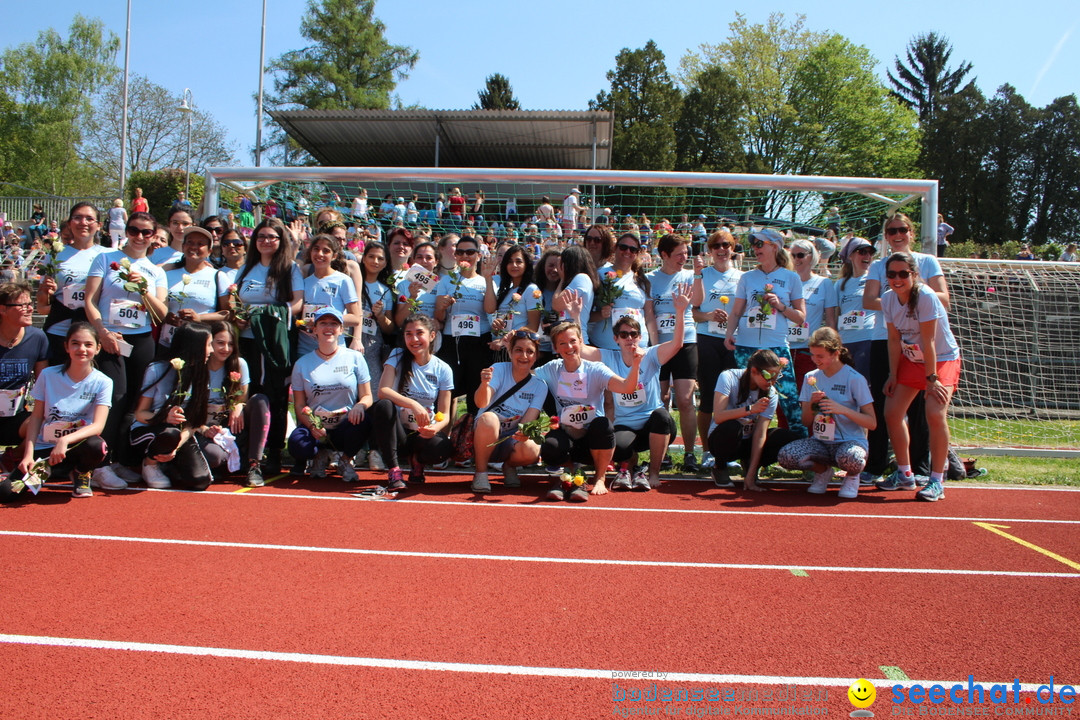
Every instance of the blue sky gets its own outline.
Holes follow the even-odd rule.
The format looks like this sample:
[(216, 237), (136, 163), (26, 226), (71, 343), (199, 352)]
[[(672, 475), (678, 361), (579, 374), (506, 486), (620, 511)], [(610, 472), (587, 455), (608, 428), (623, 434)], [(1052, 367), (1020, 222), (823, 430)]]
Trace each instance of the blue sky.
[[(808, 30), (837, 32), (868, 49), (878, 60), (881, 77), (914, 35), (933, 30), (950, 37), (954, 62), (971, 61), (978, 86), (988, 95), (1005, 82), (1011, 83), (1032, 105), (1043, 106), (1056, 97), (1076, 93), (1080, 84), (1080, 3), (1075, 0), (1033, 0), (1029, 2), (946, 0), (884, 4), (843, 0), (759, 3), (751, 9), (723, 2), (645, 2), (641, 0), (526, 3), (478, 1), (458, 4), (420, 0), (406, 2), (383, 0), (375, 7), (391, 42), (419, 49), (421, 58), (408, 79), (396, 88), (402, 101), (436, 109), (467, 109), (474, 103), (487, 75), (498, 71), (508, 77), (524, 109), (585, 109), (589, 99), (608, 86), (605, 77), (620, 49), (641, 47), (651, 38), (666, 53), (669, 70), (677, 69), (680, 57), (702, 44), (723, 42), (738, 9), (753, 23), (765, 22), (770, 12), (805, 15)], [(131, 70), (179, 94), (190, 87), (197, 106), (213, 114), (229, 131), (242, 164), (253, 164), (249, 151), (255, 140), (254, 96), (258, 80), (261, 0), (190, 0), (180, 5), (151, 0), (133, 0)], [(75, 13), (98, 17), (123, 39), (126, 13), (126, 0), (99, 0), (92, 4), (70, 0), (51, 0), (46, 13), (34, 3), (5, 3), (0, 45), (8, 47), (34, 39), (39, 31), (51, 26), (64, 33)], [(298, 29), (307, 0), (268, 0), (267, 60), (304, 44)]]

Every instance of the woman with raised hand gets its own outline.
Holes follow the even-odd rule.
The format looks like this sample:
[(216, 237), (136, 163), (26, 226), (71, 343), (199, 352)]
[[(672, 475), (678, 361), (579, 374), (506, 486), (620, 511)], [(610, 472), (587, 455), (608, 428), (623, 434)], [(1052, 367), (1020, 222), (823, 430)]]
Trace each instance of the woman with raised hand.
[[(50, 364), (67, 363), (68, 356), (64, 341), (72, 321), (86, 321), (85, 303), (87, 275), (96, 257), (110, 250), (95, 243), (99, 226), (97, 209), (91, 203), (81, 202), (73, 206), (65, 226), (71, 238), (70, 244), (63, 245), (56, 256), (55, 266), (44, 274), (38, 286), (36, 296), (38, 314), (48, 314), (42, 327), (50, 339)], [(152, 228), (154, 223), (152, 216), (146, 215)]]
[(435, 289), (438, 282), (438, 270), (439, 266), (437, 245), (429, 241), (419, 243), (413, 250), (413, 268), (418, 268), (415, 275), (411, 273), (399, 281), (394, 289), (398, 298), (394, 320), (396, 326), (400, 326), (408, 316), (414, 312), (433, 317), (436, 299)]
[(266, 394), (271, 403), (271, 420), (263, 472), (274, 475), (281, 471), (281, 450), (284, 446), (288, 411), (288, 382), (292, 369), (292, 362), (289, 333), (294, 318), (302, 312), (304, 294), (302, 274), (293, 259), (295, 254), (292, 235), (281, 220), (267, 217), (257, 225), (253, 232), (254, 247), (248, 252), (244, 266), (237, 274), (236, 281), (219, 299), (220, 308), (231, 310), (240, 331), (240, 354), (247, 361), (251, 374), (251, 392)]
[(442, 325), (444, 336), (438, 354), (454, 371), (454, 386), (458, 393), (465, 395), (469, 413), (476, 413), (474, 395), (479, 383), (480, 371), (491, 364), (491, 332), (490, 317), (483, 307), (489, 280), (479, 272), (483, 266), (479, 252), (479, 241), (473, 237), (464, 237), (457, 241), (455, 253), (459, 270), (441, 278), (436, 288), (435, 320)]
[(911, 468), (907, 414), (913, 400), (920, 392), (925, 391), (925, 414), (930, 433), (930, 474), (928, 483), (915, 495), (919, 500), (936, 501), (944, 498), (943, 479), (948, 464), (949, 432), (947, 414), (949, 403), (958, 384), (960, 373), (960, 351), (950, 328), (946, 309), (937, 294), (921, 284), (917, 260), (909, 253), (893, 253), (886, 261), (886, 277), (892, 292), (882, 297), (882, 316), (888, 328), (889, 374), (884, 387), (886, 396), (885, 415), (898, 466), (894, 475), (876, 484), (881, 490), (914, 489), (916, 484)]
[[(318, 234), (308, 247), (305, 262), (311, 266), (311, 274), (306, 277), (303, 285), (304, 299), (301, 330), (298, 341), (298, 354), (307, 355), (320, 345), (315, 335), (315, 315), (329, 306), (335, 309), (342, 315), (344, 328), (354, 328), (362, 322), (362, 315), (354, 281), (344, 272), (345, 264), (340, 243), (333, 235)], [(345, 344), (344, 332), (339, 335), (339, 343)]]
[(746, 369), (726, 369), (718, 378), (713, 403), (713, 424), (709, 436), (709, 447), (716, 461), (711, 475), (717, 487), (734, 487), (729, 475), (728, 462), (738, 461), (743, 465), (745, 489), (755, 491), (768, 489), (758, 484), (759, 470), (775, 462), (781, 448), (802, 436), (793, 430), (769, 427), (777, 409), (778, 396), (773, 387), (785, 364), (771, 349), (763, 348), (753, 352), (748, 359)]
[(97, 255), (88, 273), (86, 283), (86, 316), (97, 333), (102, 349), (96, 360), (97, 367), (113, 381), (113, 398), (103, 436), (120, 462), (99, 472), (106, 486), (123, 487), (127, 478), (138, 479), (136, 475), (126, 472), (120, 463), (136, 459), (127, 457), (120, 451), (126, 415), (134, 403), (135, 392), (141, 387), (144, 370), (154, 357), (155, 345), (151, 332), (151, 324), (160, 322), (166, 314), (167, 281), (165, 272), (146, 255), (150, 239), (156, 230), (152, 216), (142, 213), (132, 213), (125, 231), (127, 242), (123, 248)]
[(794, 264), (794, 269), (802, 282), (805, 307), (805, 320), (801, 323), (788, 323), (788, 344), (792, 357), (796, 387), (801, 388), (804, 375), (815, 367), (808, 347), (811, 334), (820, 327), (826, 326), (836, 329), (838, 304), (835, 287), (830, 278), (813, 272), (818, 263), (818, 251), (812, 241), (803, 239), (793, 241), (788, 250)]
[(423, 483), (425, 479), (424, 467), (438, 464), (448, 459), (453, 448), (446, 431), (449, 425), (451, 395), (454, 389), (453, 372), (449, 365), (433, 354), (432, 347), (435, 336), (435, 322), (427, 316), (415, 314), (406, 319), (401, 332), (402, 347), (392, 351), (384, 366), (378, 400), (372, 408), (376, 443), (380, 447), (388, 472), (388, 491), (395, 492), (406, 488), (399, 461), (400, 454), (404, 452), (410, 468), (409, 483)]
[(69, 360), (64, 364), (43, 369), (30, 392), (35, 401), (34, 410), (26, 420), (22, 459), (14, 471), (0, 482), (0, 502), (13, 502), (26, 487), (23, 479), (37, 460), (47, 458), (51, 471), (69, 469), (73, 484), (72, 495), (79, 498), (92, 496), (93, 473), (100, 469), (108, 453), (108, 447), (101, 437), (109, 411), (112, 395), (111, 381), (102, 373), (94, 368), (94, 359), (101, 349), (94, 328), (86, 321), (78, 321), (70, 325), (65, 340)]
[[(610, 489), (647, 491), (660, 485), (660, 468), (667, 449), (676, 436), (675, 422), (662, 402), (660, 387), (660, 368), (678, 352), (683, 344), (682, 326), (685, 321), (685, 311), (691, 304), (691, 289), (684, 284), (673, 299), (676, 323), (671, 339), (646, 349), (642, 359), (635, 358), (642, 331), (637, 319), (623, 314), (616, 320), (613, 332), (618, 344), (618, 350), (602, 349), (595, 353), (583, 352), (582, 357), (600, 362), (621, 376), (628, 376), (635, 361), (639, 362), (639, 382), (633, 392), (613, 393), (615, 450), (612, 459), (617, 469), (617, 476)], [(639, 453), (647, 450), (650, 456), (647, 474), (638, 464)]]
[[(885, 412), (886, 396), (883, 391), (889, 368), (888, 332), (883, 317), (879, 316), (872, 338), (869, 380), (879, 422), (877, 429), (869, 434), (870, 447), (866, 470), (870, 475), (879, 476), (886, 472), (889, 461), (889, 444), (891, 440), (895, 451), (895, 439), (886, 431)], [(950, 308), (950, 296), (946, 280), (937, 257), (932, 254), (912, 252), (912, 244), (916, 238), (914, 225), (909, 217), (902, 213), (895, 213), (886, 219), (882, 227), (882, 233), (891, 253), (909, 253), (915, 260), (923, 286), (937, 296), (946, 310)], [(924, 398), (918, 394), (911, 402), (909, 413), (910, 456), (917, 482), (925, 482), (930, 472), (930, 442)], [(869, 269), (863, 296), (863, 307), (867, 310), (882, 311), (883, 297), (891, 291), (886, 276), (887, 254), (875, 261)]]
[(537, 308), (537, 302), (543, 295), (532, 281), (534, 264), (524, 246), (512, 245), (505, 251), (499, 265), (498, 276), (486, 276), (487, 282), (484, 304), (484, 311), (492, 316), (492, 334), (499, 339), (492, 342), (492, 350), (503, 349), (502, 340), (508, 333), (523, 327), (535, 331), (539, 329), (541, 313)]
[[(614, 244), (614, 262), (598, 270), (600, 287), (611, 286), (618, 297), (602, 306), (598, 297), (589, 319), (589, 336), (596, 347), (617, 351), (620, 345), (616, 342), (613, 326), (621, 317), (630, 317), (638, 323), (641, 335), (639, 343), (642, 347), (649, 347), (648, 325), (655, 324), (653, 303), (649, 302), (651, 285), (640, 259), (642, 246), (639, 237), (632, 233), (623, 233)], [(603, 228), (610, 234), (606, 226), (593, 226), (586, 234), (595, 232), (595, 228)]]
[[(580, 246), (572, 245), (563, 250), (560, 256), (560, 282), (555, 291), (552, 301), (552, 309), (559, 314), (560, 321), (576, 322), (582, 326), (582, 343), (589, 344), (589, 338), (586, 322), (594, 304), (595, 293), (598, 286), (598, 279), (591, 255)], [(573, 290), (581, 299), (581, 312), (585, 318), (572, 317), (566, 302), (565, 290)]]
[(540, 354), (536, 367), (542, 366), (554, 358), (554, 354), (549, 334), (550, 328), (558, 323), (558, 313), (554, 311), (552, 303), (557, 289), (561, 281), (561, 248), (554, 247), (544, 250), (535, 266), (533, 282), (541, 292), (541, 297), (538, 303), (541, 314), (540, 339)]
[(838, 493), (840, 498), (852, 499), (857, 497), (860, 482), (859, 477), (865, 464), (868, 445), (865, 434), (877, 424), (872, 397), (865, 377), (854, 369), (851, 356), (841, 342), (840, 335), (832, 327), (821, 327), (810, 336), (809, 347), (813, 362), (817, 369), (807, 373), (800, 395), (803, 412), (803, 424), (812, 429), (811, 437), (796, 440), (780, 449), (778, 461), (783, 468), (813, 471), (814, 477), (807, 491), (814, 494), (825, 494), (835, 465), (847, 474)]
[(198, 322), (207, 323), (223, 320), (227, 317), (227, 312), (219, 309), (218, 298), (219, 291), (218, 272), (209, 261), (213, 238), (211, 232), (199, 226), (190, 226), (184, 230), (183, 255), (177, 262), (163, 266), (166, 276), (168, 312), (164, 319), (158, 339), (160, 348), (158, 352), (163, 356), (168, 353), (162, 352), (171, 345), (172, 337), (178, 327), (187, 322)]
[[(583, 233), (582, 244), (589, 253), (594, 267), (598, 273), (605, 269), (605, 266), (619, 259), (615, 252), (615, 240), (614, 233), (611, 227), (607, 225), (592, 225)], [(638, 235), (633, 235), (634, 239), (638, 239)]]
[[(544, 381), (557, 406), (559, 427), (548, 432), (541, 449), (541, 456), (546, 466), (557, 467), (573, 462), (594, 465), (593, 488), (587, 492), (584, 485), (565, 489), (560, 481), (556, 481), (546, 496), (548, 500), (559, 501), (564, 499), (576, 502), (588, 501), (588, 494), (605, 494), (607, 490), (605, 477), (615, 449), (614, 426), (605, 413), (605, 391), (616, 393), (633, 393), (638, 390), (639, 370), (645, 351), (635, 344), (630, 351), (629, 371), (624, 378), (602, 363), (583, 359), (582, 352), (585, 347), (580, 326), (574, 322), (562, 322), (551, 330), (552, 343), (559, 358), (538, 369), (535, 374)], [(567, 298), (572, 302), (581, 302), (578, 294), (577, 299)], [(571, 312), (577, 312), (580, 308), (572, 307)], [(569, 297), (577, 294), (567, 291)]]
[(224, 321), (214, 321), (209, 325), (212, 336), (212, 351), (208, 361), (210, 391), (208, 401), (206, 437), (213, 439), (224, 430), (228, 430), (234, 438), (238, 456), (246, 448), (247, 469), (246, 482), (247, 487), (261, 487), (264, 483), (260, 462), (265, 448), (270, 421), (269, 399), (262, 393), (249, 394), (250, 374), (247, 363), (239, 354), (239, 340), (235, 326)]
[(143, 457), (142, 476), (148, 487), (158, 489), (174, 487), (198, 491), (205, 490), (213, 481), (212, 470), (226, 462), (227, 452), (210, 438), (218, 432), (208, 424), (208, 406), (210, 393), (209, 360), (212, 350), (212, 335), (209, 327), (201, 323), (189, 323), (176, 330), (168, 362), (156, 362), (147, 367), (129, 435), (131, 446)]
[[(745, 273), (740, 279), (728, 324), (726, 342), (727, 349), (734, 351), (737, 366), (745, 367), (750, 355), (761, 349), (770, 349), (774, 356), (785, 360), (785, 364), (791, 360), (788, 339), (789, 327), (793, 324), (800, 325), (807, 319), (801, 278), (791, 269), (792, 261), (783, 245), (784, 237), (774, 230), (766, 228), (750, 234), (750, 242), (759, 266)], [(788, 428), (795, 431), (797, 436), (805, 437), (808, 433), (801, 423), (801, 409), (797, 397), (797, 389), (793, 370), (788, 370), (774, 380), (780, 399), (780, 407), (786, 419)]]
[(324, 306), (313, 314), (314, 334), (318, 344), (314, 351), (300, 358), (293, 369), (292, 382), (294, 405), (297, 409), (297, 427), (289, 437), (289, 452), (296, 460), (311, 460), (307, 471), (314, 477), (324, 477), (330, 460), (337, 460), (344, 482), (356, 482), (358, 478), (352, 459), (368, 439), (371, 429), (371, 421), (368, 412), (373, 403), (368, 367), (362, 353), (346, 348), (342, 342), (343, 314), (334, 307)]
[(863, 299), (875, 250), (868, 240), (854, 237), (845, 244), (840, 253), (842, 264), (840, 278), (834, 282), (839, 307), (837, 328), (845, 349), (850, 353), (853, 367), (865, 378), (871, 378), (871, 349), (874, 332), (879, 320), (879, 312), (863, 309)]
[(691, 298), (694, 319), (697, 327), (697, 377), (699, 392), (699, 405), (697, 415), (697, 426), (703, 445), (702, 469), (711, 470), (715, 461), (707, 446), (708, 429), (712, 420), (713, 406), (713, 394), (710, 390), (715, 387), (720, 371), (737, 367), (734, 353), (725, 346), (728, 316), (742, 271), (733, 264), (735, 241), (728, 229), (720, 229), (710, 235), (706, 244), (707, 254), (695, 257), (694, 283)]
[(516, 329), (509, 334), (510, 362), (499, 362), (481, 371), (481, 380), (474, 399), (478, 407), (483, 408), (477, 416), (474, 428), (474, 448), (475, 470), (471, 488), (475, 493), (489, 493), (491, 489), (488, 473), (488, 462), (501, 462), (505, 486), (509, 488), (521, 487), (516, 468), (535, 464), (540, 456), (540, 446), (519, 432), (519, 425), (537, 420), (547, 395), (547, 388), (543, 381), (532, 374), (539, 351), (539, 338), (531, 329)]

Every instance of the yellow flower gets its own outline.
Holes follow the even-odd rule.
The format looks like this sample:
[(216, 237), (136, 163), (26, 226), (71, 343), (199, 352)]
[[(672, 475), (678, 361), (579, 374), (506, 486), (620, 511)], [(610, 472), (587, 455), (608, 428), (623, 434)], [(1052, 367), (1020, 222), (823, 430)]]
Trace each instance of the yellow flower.
[(729, 297), (725, 295), (720, 297), (721, 304), (725, 304), (725, 305), (729, 303)]
[(624, 271), (620, 270), (619, 270), (617, 271), (616, 272), (616, 277), (620, 278), (624, 275)]
[(445, 415), (441, 412), (436, 412), (434, 418), (436, 423), (437, 422), (441, 422), (445, 419)]
[(297, 326), (302, 327), (306, 326), (307, 325), (307, 321), (306, 320), (301, 318), (302, 319), (297, 319), (296, 322)]
[(812, 387), (817, 385), (817, 379), (814, 377), (810, 377), (806, 379)]
[(574, 476), (572, 481), (575, 486), (580, 486), (584, 485), (585, 480), (583, 476), (579, 474), (579, 475)]

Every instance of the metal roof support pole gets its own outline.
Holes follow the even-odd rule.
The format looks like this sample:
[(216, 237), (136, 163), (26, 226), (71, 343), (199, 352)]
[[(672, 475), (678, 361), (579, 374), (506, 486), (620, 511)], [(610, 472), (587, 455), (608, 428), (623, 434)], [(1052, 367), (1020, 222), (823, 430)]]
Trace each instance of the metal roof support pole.
[(921, 209), (921, 219), (922, 253), (936, 254), (937, 237), (938, 191), (938, 185), (936, 181), (924, 194)]
[(438, 169), (440, 158), (440, 147), (441, 125), (436, 119), (435, 130), (435, 148), (434, 167)]
[[(596, 195), (595, 184), (590, 184), (590, 200), (593, 209), (588, 218), (588, 224), (591, 224), (595, 219), (598, 206), (596, 200)], [(596, 121), (592, 123), (593, 134), (592, 141), (592, 169), (597, 170), (597, 142)], [(576, 227), (576, 221), (572, 227)]]

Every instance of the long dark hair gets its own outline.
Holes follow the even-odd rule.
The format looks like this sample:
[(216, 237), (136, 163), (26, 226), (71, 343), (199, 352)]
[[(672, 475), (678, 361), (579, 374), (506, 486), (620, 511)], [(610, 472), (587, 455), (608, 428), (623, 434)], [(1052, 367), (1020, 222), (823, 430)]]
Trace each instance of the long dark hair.
[[(530, 255), (522, 245), (512, 245), (504, 254), (500, 266), (500, 282), (496, 297), (496, 308), (512, 291), (522, 294), (529, 283), (533, 273), (533, 264)], [(524, 271), (516, 288), (512, 286), (513, 280), (509, 277), (508, 268), (509, 260), (516, 254), (520, 254), (524, 262)]]
[(533, 283), (542, 291), (556, 289), (548, 286), (548, 281), (545, 270), (547, 262), (551, 257), (561, 257), (562, 253), (562, 249), (557, 247), (553, 247), (544, 251), (541, 256), (534, 269)]
[[(192, 428), (204, 425), (206, 421), (209, 392), (209, 372), (206, 351), (207, 343), (213, 338), (210, 327), (202, 323), (192, 322), (179, 327), (173, 336), (168, 362), (177, 359), (182, 360), (184, 364), (181, 370), (176, 372), (177, 380), (176, 385), (165, 402), (150, 421), (149, 425), (165, 424), (171, 406), (181, 406), (187, 397), (187, 407), (184, 412), (187, 425)], [(168, 373), (169, 367), (166, 367), (165, 372), (156, 382), (142, 388), (140, 395), (144, 395), (155, 384), (161, 382)]]
[(640, 259), (640, 251), (643, 245), (638, 234), (629, 232), (620, 235), (618, 239), (619, 242), (628, 237), (634, 240), (638, 246), (639, 252), (635, 257), (631, 265), (631, 270), (634, 274), (636, 283), (647, 298), (651, 293), (651, 284), (645, 272), (644, 266)]
[(401, 354), (398, 368), (397, 385), (396, 391), (403, 394), (411, 380), (414, 362), (415, 358), (406, 344), (405, 331), (410, 324), (418, 324), (423, 326), (431, 333), (436, 333), (434, 320), (425, 314), (413, 313), (408, 316), (403, 323), (399, 343)]
[(239, 352), (239, 340), (236, 325), (216, 319), (209, 324), (210, 333), (212, 338), (221, 332), (229, 332), (232, 343), (232, 352), (223, 364), (223, 390), (226, 398), (237, 395), (242, 385), (241, 380), (233, 381), (229, 378), (234, 373), (241, 373), (241, 362)]
[[(100, 349), (100, 339), (98, 333), (90, 323), (85, 321), (72, 322), (65, 336), (64, 342), (65, 348), (65, 358), (62, 366), (64, 374), (70, 370), (71, 362), (70, 354), (66, 353), (66, 347), (68, 342), (75, 333), (84, 330), (90, 333)], [(96, 359), (91, 363), (96, 367)]]
[(330, 265), (331, 269), (343, 273), (346, 271), (346, 267), (345, 257), (340, 243), (336, 237), (327, 233), (320, 233), (310, 242), (304, 255), (302, 262), (304, 264), (311, 264), (311, 250), (314, 245), (319, 242), (323, 242), (327, 244), (332, 254), (332, 259)]
[[(736, 402), (736, 406), (746, 403), (751, 391), (751, 368), (756, 368), (759, 372), (766, 371), (770, 368), (778, 367), (782, 368), (779, 357), (771, 350), (766, 347), (755, 351), (748, 360), (746, 369), (739, 380)], [(771, 388), (770, 390), (766, 396), (771, 396)]]
[[(376, 282), (381, 282), (389, 288), (389, 280), (392, 273), (389, 256), (387, 248), (383, 243), (373, 241), (365, 244), (363, 252), (360, 259), (360, 266), (362, 283), (361, 292), (361, 308), (371, 310), (373, 305), (370, 299), (367, 288), (367, 271), (364, 265), (364, 258), (376, 249), (382, 250), (384, 255), (385, 263), (383, 268), (376, 277)], [(390, 288), (392, 297), (396, 289)]]
[(563, 270), (562, 288), (567, 287), (572, 279), (579, 274), (585, 274), (590, 278), (594, 292), (598, 285), (597, 273), (590, 254), (581, 246), (573, 245), (564, 249), (561, 255)]
[(274, 287), (277, 302), (286, 304), (292, 301), (292, 273), (294, 249), (292, 234), (279, 218), (265, 218), (252, 232), (252, 244), (246, 256), (244, 265), (234, 283), (240, 288), (245, 277), (257, 265), (261, 263), (261, 255), (257, 246), (257, 235), (262, 228), (270, 228), (280, 236), (278, 247), (271, 259), (267, 271), (267, 284)]

